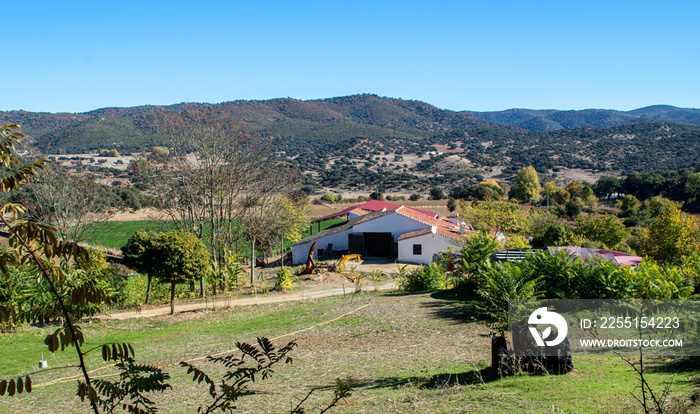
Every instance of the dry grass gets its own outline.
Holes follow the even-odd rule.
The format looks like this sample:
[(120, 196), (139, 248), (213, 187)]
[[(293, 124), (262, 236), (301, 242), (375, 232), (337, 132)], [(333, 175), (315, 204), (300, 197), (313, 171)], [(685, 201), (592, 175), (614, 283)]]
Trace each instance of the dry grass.
[[(163, 365), (227, 350), (237, 340), (251, 341), (257, 335), (269, 336), (278, 345), (295, 338), (300, 346), (293, 351), (294, 364), (279, 367), (270, 380), (253, 384), (255, 394), (242, 400), (237, 411), (247, 413), (286, 412), (312, 388), (317, 388), (306, 407), (319, 406), (330, 400), (335, 377), (355, 383), (354, 393), (331, 412), (338, 413), (365, 413), (530, 412), (628, 413), (637, 410), (632, 396), (636, 383), (631, 371), (615, 358), (583, 357), (574, 360), (577, 369), (565, 376), (520, 377), (488, 382), (490, 342), (486, 328), (474, 320), (469, 307), (451, 300), (445, 292), (407, 295), (370, 295), (370, 305), (330, 323), (322, 324), (364, 305), (362, 298), (327, 300), (313, 303), (263, 305), (220, 312), (109, 323), (87, 327), (88, 337), (95, 342), (117, 338), (133, 342), (140, 361)], [(46, 388), (37, 388), (31, 396), (0, 400), (0, 413), (87, 412), (87, 406), (78, 404), (72, 382)], [(181, 368), (170, 366), (165, 369), (172, 375), (173, 391), (155, 397), (163, 413), (192, 413), (207, 399), (205, 389), (192, 383)], [(690, 395), (696, 382), (686, 380), (695, 374), (689, 371), (681, 375), (655, 373), (649, 375), (655, 387), (672, 380), (675, 395)], [(9, 344), (0, 340), (0, 350), (4, 359), (22, 347), (21, 343)], [(213, 374), (222, 373), (200, 360), (195, 363)], [(101, 366), (97, 357), (90, 360), (92, 368)], [(40, 342), (41, 334), (25, 339)], [(54, 378), (67, 373), (59, 372), (49, 375)], [(37, 383), (46, 379), (38, 376)], [(67, 351), (61, 357), (72, 355)]]

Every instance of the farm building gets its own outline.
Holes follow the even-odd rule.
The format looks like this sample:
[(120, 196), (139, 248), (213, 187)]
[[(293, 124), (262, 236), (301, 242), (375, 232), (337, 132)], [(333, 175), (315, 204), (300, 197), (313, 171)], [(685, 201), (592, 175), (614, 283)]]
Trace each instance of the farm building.
[(311, 247), (315, 241), (314, 259), (330, 251), (345, 251), (367, 257), (391, 257), (405, 263), (431, 263), (434, 254), (444, 250), (465, 235), (474, 232), (454, 219), (439, 219), (420, 211), (402, 206), (396, 208), (367, 212), (363, 212), (345, 224), (319, 232), (292, 245), (292, 259), (294, 264), (305, 263)]
[[(347, 216), (349, 221), (351, 221), (361, 216), (377, 211), (392, 210), (401, 207), (400, 205), (377, 200), (372, 200), (360, 205), (351, 206), (341, 211), (325, 216), (314, 219), (312, 222), (316, 222), (337, 217)], [(438, 217), (438, 214), (433, 212), (404, 206), (406, 208), (435, 219)]]

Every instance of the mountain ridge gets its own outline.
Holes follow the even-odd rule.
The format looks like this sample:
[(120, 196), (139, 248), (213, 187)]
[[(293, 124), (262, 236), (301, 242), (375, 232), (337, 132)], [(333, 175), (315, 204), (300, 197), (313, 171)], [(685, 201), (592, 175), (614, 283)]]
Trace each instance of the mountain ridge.
[(485, 121), (501, 125), (508, 125), (522, 128), (530, 132), (539, 131), (548, 131), (586, 127), (600, 127), (605, 128), (624, 124), (666, 122), (678, 123), (687, 125), (700, 126), (700, 109), (690, 108), (681, 108), (670, 105), (652, 105), (627, 111), (604, 109), (565, 110), (548, 109), (540, 110), (517, 108), (500, 111), (487, 111), (483, 112), (469, 111), (462, 111)]

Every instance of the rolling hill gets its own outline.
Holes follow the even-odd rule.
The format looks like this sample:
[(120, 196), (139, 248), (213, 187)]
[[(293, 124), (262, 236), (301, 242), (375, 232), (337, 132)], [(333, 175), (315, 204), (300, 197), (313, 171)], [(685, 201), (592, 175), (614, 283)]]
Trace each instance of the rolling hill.
[(687, 125), (700, 126), (700, 109), (679, 108), (667, 105), (655, 105), (629, 111), (604, 110), (600, 109), (573, 110), (569, 111), (551, 110), (513, 109), (495, 112), (464, 112), (485, 121), (501, 125), (506, 125), (518, 127), (528, 131), (551, 131), (565, 129), (588, 127), (596, 127), (603, 128), (626, 124), (664, 122), (683, 124)]
[(624, 174), (631, 172), (696, 167), (700, 158), (700, 110), (658, 105), (625, 112), (604, 110), (567, 111), (514, 109), (500, 112), (459, 112), (440, 109), (425, 102), (387, 98), (366, 94), (305, 101), (287, 98), (258, 101), (235, 101), (218, 104), (179, 104), (165, 107), (145, 106), (126, 108), (104, 108), (80, 114), (54, 114), (20, 111), (0, 112), (0, 123), (21, 123), (32, 144), (41, 151), (52, 154), (93, 152), (101, 148), (116, 149), (121, 153), (140, 150), (161, 142), (150, 133), (153, 115), (159, 111), (180, 112), (188, 105), (208, 106), (246, 124), (249, 129), (261, 136), (273, 138), (278, 153), (286, 154), (294, 166), (331, 186), (353, 176), (352, 183), (405, 182), (418, 175), (428, 185), (455, 180), (472, 180), (484, 175), (498, 174), (505, 180), (522, 166), (533, 165), (539, 172), (552, 174), (573, 169)]

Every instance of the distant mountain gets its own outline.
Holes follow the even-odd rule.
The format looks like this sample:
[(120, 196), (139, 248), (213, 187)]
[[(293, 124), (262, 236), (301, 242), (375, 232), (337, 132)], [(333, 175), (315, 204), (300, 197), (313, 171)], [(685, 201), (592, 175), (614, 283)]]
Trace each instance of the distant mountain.
[[(317, 100), (302, 101), (288, 98), (259, 101), (235, 101), (212, 105), (219, 110), (229, 112), (231, 117), (247, 124), (250, 129), (258, 134), (280, 138), (323, 139), (380, 138), (422, 139), (438, 133), (443, 133), (475, 127), (489, 127), (485, 122), (469, 114), (440, 109), (424, 102), (385, 98), (374, 95), (366, 94)], [(150, 117), (157, 111), (179, 111), (184, 104), (162, 107), (146, 106), (126, 108), (105, 108), (79, 114), (54, 114), (19, 111), (0, 112), (0, 123), (19, 123), (36, 146), (49, 153), (64, 152), (70, 153), (90, 151), (105, 147), (134, 150), (153, 144), (152, 137), (148, 136)], [(190, 104), (200, 106), (205, 104)]]
[(597, 127), (604, 128), (626, 124), (662, 122), (669, 122), (696, 126), (700, 126), (700, 109), (693, 109), (679, 108), (667, 105), (657, 105), (628, 111), (604, 110), (600, 109), (574, 110), (565, 111), (555, 110), (512, 109), (495, 112), (481, 112), (463, 111), (482, 120), (496, 124), (518, 127), (528, 131), (549, 131), (587, 127)]
[[(329, 182), (338, 180), (356, 169), (368, 168), (377, 174), (377, 181), (396, 176), (397, 183), (407, 179), (401, 175), (417, 172), (427, 177), (447, 176), (449, 170), (458, 179), (499, 170), (507, 177), (522, 166), (533, 165), (540, 173), (556, 173), (563, 169), (628, 172), (696, 167), (700, 158), (700, 110), (658, 105), (630, 111), (594, 110), (572, 111), (515, 109), (499, 112), (459, 112), (440, 109), (425, 102), (388, 98), (365, 94), (305, 101), (288, 98), (257, 101), (235, 101), (218, 104), (180, 104), (162, 107), (144, 106), (125, 108), (104, 108), (77, 114), (61, 113), (55, 114), (20, 111), (0, 112), (0, 123), (19, 123), (30, 138), (30, 144), (47, 153), (88, 153), (103, 148), (122, 152), (137, 151), (160, 143), (158, 137), (151, 134), (153, 114), (162, 111), (178, 113), (187, 105), (210, 107), (246, 124), (251, 131), (261, 136), (272, 138), (277, 152), (286, 154), (301, 171), (313, 171), (320, 177), (327, 173)], [(400, 160), (418, 156), (414, 165)], [(368, 184), (366, 175), (360, 181)], [(332, 174), (326, 171), (333, 165)]]

